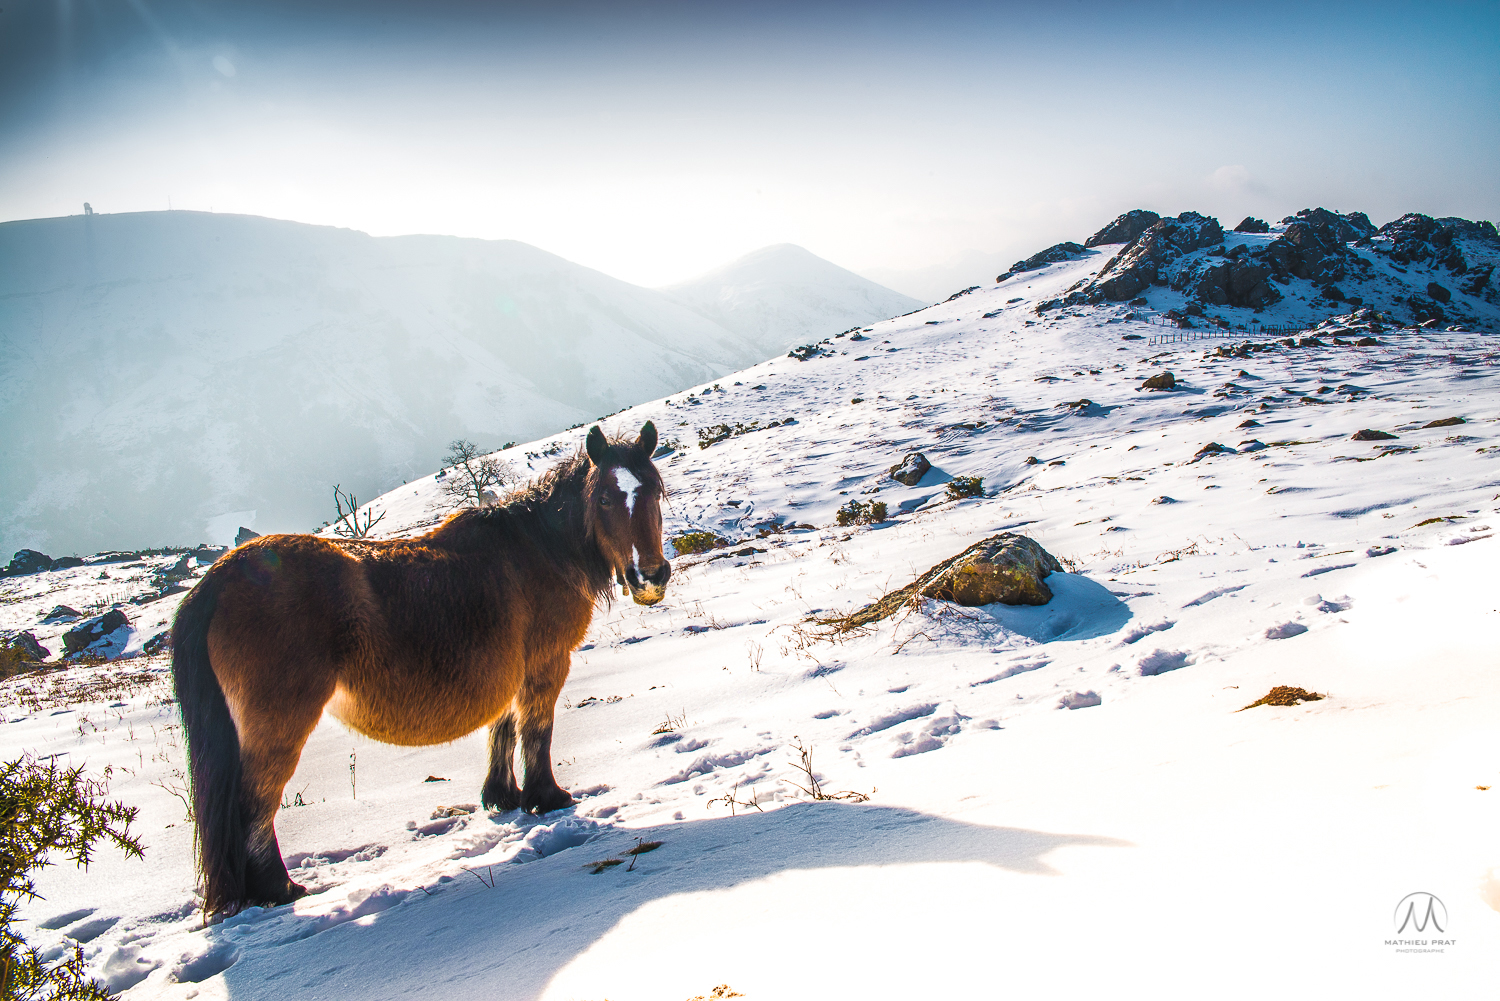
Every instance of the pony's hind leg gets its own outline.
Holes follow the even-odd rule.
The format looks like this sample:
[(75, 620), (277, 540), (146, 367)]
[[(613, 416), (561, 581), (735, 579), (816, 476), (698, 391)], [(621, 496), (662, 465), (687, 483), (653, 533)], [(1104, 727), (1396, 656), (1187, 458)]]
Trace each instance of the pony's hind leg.
[(519, 734), (524, 778), (520, 793), (520, 808), (528, 812), (540, 814), (574, 805), (571, 795), (559, 786), (554, 776), (551, 760), (551, 746), (556, 702), (568, 674), (568, 655), (564, 654), (559, 661), (548, 664), (541, 670), (531, 669), (516, 698), (517, 728)]
[(514, 764), (517, 724), (515, 709), (508, 709), (489, 729), (489, 769), (482, 791), (482, 804), (489, 809), (506, 811), (518, 808), (521, 803), (521, 792), (516, 779)]

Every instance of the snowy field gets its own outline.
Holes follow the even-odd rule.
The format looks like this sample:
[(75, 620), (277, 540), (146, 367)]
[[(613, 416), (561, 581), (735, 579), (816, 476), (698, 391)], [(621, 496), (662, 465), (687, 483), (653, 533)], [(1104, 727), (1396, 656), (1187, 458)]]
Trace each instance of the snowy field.
[[(630, 435), (648, 418), (677, 449), (657, 460), (670, 490), (667, 532), (715, 531), (734, 545), (676, 559), (666, 602), (650, 609), (620, 600), (598, 614), (557, 709), (556, 772), (578, 806), (539, 818), (477, 810), (485, 735), (426, 750), (375, 745), (328, 718), (311, 739), (276, 823), (294, 877), (315, 891), (295, 904), (201, 927), (181, 792), (182, 743), (160, 654), (6, 684), (2, 752), (29, 750), (112, 772), (112, 793), (139, 807), (145, 861), (103, 854), (86, 874), (61, 865), (45, 872), (24, 932), (56, 950), (81, 942), (94, 973), (131, 998), (481, 998), (678, 1001), (726, 984), (750, 999), (964, 996), (1096, 997), (1143, 989), (1164, 997), (1480, 995), (1493, 989), (1500, 944), (1500, 619), (1493, 573), (1500, 545), (1500, 344), (1491, 333), (1382, 327), (1375, 345), (1333, 344), (1215, 355), (1256, 335), (1156, 343), (1169, 330), (1143, 321), (1184, 301), (1153, 288), (1148, 311), (1119, 304), (1034, 311), (1096, 272), (1114, 246), (829, 341), (807, 362), (784, 357), (610, 419), (606, 429)], [(965, 608), (933, 602), (835, 642), (809, 620), (858, 608), (996, 531), (1026, 533), (1067, 563), (1048, 606)], [(27, 628), (59, 602), (95, 612), (130, 597), (132, 571), (90, 567), (6, 581), (3, 628)], [(390, 533), (421, 531), (445, 512), (431, 475), (373, 502)], [(582, 443), (584, 428), (502, 453), (520, 471), (538, 472)], [(1398, 903), (1415, 892), (1441, 900), (1440, 930), (1398, 932)], [(175, 597), (129, 610), (135, 650), (167, 623)], [(835, 510), (852, 500), (886, 502), (889, 521), (835, 528)], [(824, 791), (867, 793), (869, 801), (810, 799), (796, 746), (809, 748)], [(1292, 295), (1257, 319), (1303, 325), (1329, 315)], [(885, 472), (915, 448), (934, 466), (915, 487), (894, 483)], [(1282, 684), (1326, 695), (1319, 702), (1242, 709)], [(955, 476), (983, 476), (984, 496), (952, 500), (944, 485)], [(700, 450), (699, 428), (760, 424)], [(1177, 387), (1147, 392), (1143, 379), (1169, 369)], [(1367, 428), (1395, 438), (1351, 440)]]

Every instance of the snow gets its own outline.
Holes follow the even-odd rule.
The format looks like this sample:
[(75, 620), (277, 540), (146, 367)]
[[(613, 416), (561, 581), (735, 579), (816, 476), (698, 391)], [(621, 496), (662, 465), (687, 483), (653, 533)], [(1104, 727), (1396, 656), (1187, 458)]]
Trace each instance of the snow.
[[(1221, 339), (1151, 344), (1161, 331), (1113, 305), (1034, 313), (1104, 262), (1091, 254), (876, 325), (859, 345), (835, 338), (808, 362), (779, 358), (616, 415), (605, 429), (631, 434), (650, 418), (673, 451), (657, 460), (670, 492), (665, 531), (710, 530), (735, 540), (730, 548), (676, 559), (665, 602), (647, 609), (622, 600), (600, 610), (560, 699), (554, 745), (557, 775), (580, 801), (544, 818), (470, 811), (485, 771), (483, 732), (433, 749), (375, 745), (327, 718), (310, 739), (277, 820), (281, 846), (311, 896), (204, 928), (194, 907), (189, 828), (171, 788), (183, 759), (162, 680), (65, 707), (17, 695), (37, 680), (6, 682), (2, 753), (26, 749), (112, 772), (112, 792), (141, 808), (144, 862), (102, 854), (87, 873), (60, 866), (43, 873), (25, 932), (48, 947), (81, 940), (91, 969), (132, 998), (690, 998), (724, 982), (754, 999), (952, 995), (1103, 996), (1145, 982), (1159, 996), (1378, 995), (1485, 990), (1500, 939), (1500, 740), (1493, 567), (1500, 556), (1500, 353), (1491, 334), (1386, 328), (1377, 346), (1280, 347), (1239, 359), (1212, 356)], [(999, 530), (1026, 533), (1066, 562), (1048, 606), (963, 608), (933, 601), (833, 642), (810, 619), (860, 607)], [(21, 629), (61, 601), (93, 613), (137, 585), (83, 568), (6, 581), (1, 627)], [(1438, 955), (1401, 953), (1392, 913), (1415, 891), (1436, 893), (1449, 913)], [(370, 503), (389, 533), (421, 530), (444, 511), (438, 481), (426, 476)], [(533, 474), (581, 445), (586, 426), (500, 454)], [(856, 528), (830, 527), (849, 499), (885, 500), (890, 520)], [(893, 483), (885, 472), (916, 448), (935, 466), (916, 487)], [(1278, 684), (1326, 695), (1297, 706), (1244, 708)], [(53, 675), (79, 681), (128, 667), (160, 680), (160, 657)], [(823, 790), (871, 799), (811, 802), (797, 747), (803, 746)], [(1266, 448), (1193, 457), (1209, 442), (1241, 442), (1246, 419)], [(951, 500), (942, 485), (957, 475), (984, 476), (985, 496)], [(698, 449), (697, 428), (754, 422), (761, 427)], [(1349, 438), (1363, 427), (1396, 433), (1402, 452)], [(1170, 367), (1181, 388), (1142, 392), (1142, 379)], [(138, 607), (164, 623), (177, 595)], [(1361, 387), (1309, 405), (1320, 385)]]

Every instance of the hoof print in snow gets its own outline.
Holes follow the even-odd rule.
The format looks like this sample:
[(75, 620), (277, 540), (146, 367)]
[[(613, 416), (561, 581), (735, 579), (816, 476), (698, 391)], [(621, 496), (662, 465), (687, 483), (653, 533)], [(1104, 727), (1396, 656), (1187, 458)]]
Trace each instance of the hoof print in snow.
[(1292, 706), (1305, 702), (1323, 700), (1326, 696), (1297, 687), (1287, 686), (1275, 686), (1263, 697), (1237, 711), (1242, 711), (1264, 705), (1277, 706)]
[(1284, 639), (1303, 634), (1308, 631), (1308, 627), (1302, 623), (1294, 622), (1286, 622), (1266, 629), (1265, 637), (1269, 639)]
[(1057, 708), (1072, 710), (1098, 706), (1102, 704), (1102, 699), (1093, 689), (1085, 692), (1075, 692), (1065, 695), (1059, 700)]
[(1145, 390), (1173, 390), (1177, 383), (1174, 375), (1171, 371), (1164, 371), (1147, 378), (1143, 383), (1141, 388)]

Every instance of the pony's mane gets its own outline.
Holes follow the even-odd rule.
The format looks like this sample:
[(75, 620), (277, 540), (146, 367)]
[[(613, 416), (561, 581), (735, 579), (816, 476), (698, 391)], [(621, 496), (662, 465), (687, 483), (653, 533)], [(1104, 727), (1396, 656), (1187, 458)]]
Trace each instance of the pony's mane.
[[(613, 598), (614, 571), (596, 544), (589, 540), (587, 518), (596, 478), (591, 475), (594, 467), (582, 449), (509, 493), (499, 505), (484, 509), (467, 509), (450, 516), (437, 531), (457, 535), (497, 536), (514, 551), (529, 550), (544, 559), (555, 571), (595, 598)], [(661, 475), (647, 457), (640, 457), (629, 441), (611, 440), (625, 466), (661, 490)]]

